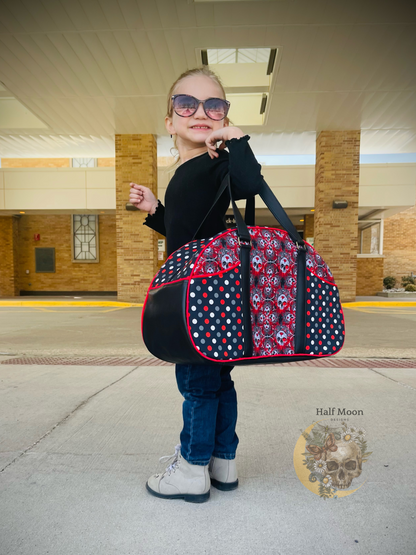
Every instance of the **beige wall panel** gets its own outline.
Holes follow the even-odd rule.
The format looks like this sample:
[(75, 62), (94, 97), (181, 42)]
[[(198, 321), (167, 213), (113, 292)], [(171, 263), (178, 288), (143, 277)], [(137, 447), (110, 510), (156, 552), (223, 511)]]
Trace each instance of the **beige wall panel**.
[(315, 165), (309, 166), (295, 166), (291, 167), (283, 166), (262, 166), (261, 172), (266, 182), (271, 188), (292, 186), (299, 187), (311, 187), (313, 190), (315, 186)]
[(369, 186), (360, 186), (359, 193), (359, 206), (364, 207), (381, 206), (385, 207), (392, 206), (410, 206), (415, 204), (416, 188), (414, 184), (412, 185), (391, 185)]
[(86, 189), (86, 183), (85, 170), (79, 170), (70, 168), (72, 169), (61, 169), (41, 170), (34, 169), (28, 170), (23, 169), (9, 170), (4, 171), (4, 181), (6, 189), (68, 189)]
[[(311, 206), (312, 208), (314, 205), (314, 188), (310, 187), (305, 187), (290, 186), (286, 187), (271, 187), (273, 193), (285, 209), (286, 208), (303, 208)], [(165, 201), (165, 195), (166, 189), (158, 189), (158, 200), (159, 198), (163, 205)], [(262, 199), (258, 196), (256, 196), (256, 208), (265, 208), (266, 206)], [(245, 207), (245, 199), (236, 201), (237, 207)]]
[(11, 210), (47, 209), (82, 209), (86, 208), (86, 191), (81, 189), (63, 190), (38, 189), (36, 190), (11, 190), (5, 189), (5, 205), (4, 209)]
[[(116, 192), (115, 188), (113, 189), (95, 189), (87, 190), (87, 204), (86, 208), (91, 209), (116, 209)], [(128, 200), (125, 201), (128, 202)]]
[(115, 168), (106, 168), (102, 169), (95, 169), (92, 171), (87, 171), (86, 175), (87, 189), (114, 189), (115, 192)]
[(416, 164), (382, 164), (378, 165), (360, 165), (360, 185), (368, 186), (401, 185), (411, 185), (415, 186), (416, 182)]

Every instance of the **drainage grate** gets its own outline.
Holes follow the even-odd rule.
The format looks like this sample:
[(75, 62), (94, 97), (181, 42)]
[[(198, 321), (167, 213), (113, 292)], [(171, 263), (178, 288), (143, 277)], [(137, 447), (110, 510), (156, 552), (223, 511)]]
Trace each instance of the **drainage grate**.
[[(174, 366), (174, 364), (160, 360), (154, 357), (126, 357), (114, 356), (96, 357), (58, 356), (42, 357), (29, 356), (25, 357), (13, 358), (1, 361), (0, 364), (39, 365), (69, 365), (92, 366)], [(308, 366), (313, 367), (336, 368), (416, 368), (416, 359), (372, 358), (341, 358), (333, 357), (286, 363), (283, 366), (295, 367), (301, 367)], [(259, 363), (255, 366), (282, 366), (281, 364), (263, 364)]]

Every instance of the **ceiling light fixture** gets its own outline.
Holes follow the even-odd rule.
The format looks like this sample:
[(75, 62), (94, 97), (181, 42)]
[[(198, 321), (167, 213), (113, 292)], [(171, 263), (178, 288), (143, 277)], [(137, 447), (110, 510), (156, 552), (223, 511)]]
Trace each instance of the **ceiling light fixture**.
[(277, 58), (278, 48), (260, 47), (258, 48), (209, 48), (197, 50), (202, 66), (209, 66), (221, 79), (228, 99), (231, 103), (229, 117), (237, 125), (243, 126), (247, 125), (258, 126), (266, 124), (270, 102), (270, 95), (273, 88), (277, 72), (276, 67), (278, 63)]
[(263, 114), (265, 112), (267, 101), (267, 95), (265, 94), (263, 94), (262, 97), (260, 109), (260, 114)]

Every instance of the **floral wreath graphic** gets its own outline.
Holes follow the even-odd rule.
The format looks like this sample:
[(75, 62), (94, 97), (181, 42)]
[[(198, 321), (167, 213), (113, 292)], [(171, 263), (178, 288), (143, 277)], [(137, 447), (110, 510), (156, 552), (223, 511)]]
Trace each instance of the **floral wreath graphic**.
[(310, 434), (305, 430), (302, 435), (306, 441), (305, 447), (307, 452), (301, 453), (304, 457), (303, 464), (310, 471), (309, 482), (320, 482), (318, 492), (320, 498), (337, 498), (336, 492), (345, 490), (350, 487), (353, 480), (362, 474), (362, 463), (367, 461), (372, 452), (367, 451), (366, 430), (360, 426), (351, 426), (342, 421), (341, 426), (333, 427), (317, 423)]

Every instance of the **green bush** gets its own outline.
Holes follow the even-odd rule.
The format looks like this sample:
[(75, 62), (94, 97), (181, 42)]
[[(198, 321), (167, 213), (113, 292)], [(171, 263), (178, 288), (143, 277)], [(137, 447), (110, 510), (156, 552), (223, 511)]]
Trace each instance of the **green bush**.
[(386, 289), (390, 289), (394, 287), (396, 283), (396, 278), (392, 276), (388, 276), (383, 279), (383, 285)]
[(415, 278), (410, 275), (408, 276), (404, 276), (401, 278), (402, 286), (402, 287), (406, 287), (409, 284), (415, 285), (416, 283)]
[(416, 292), (416, 285), (410, 283), (405, 286), (405, 291), (414, 292)]

